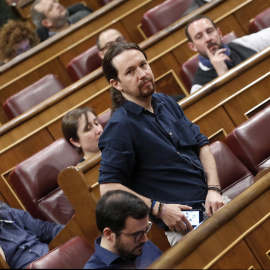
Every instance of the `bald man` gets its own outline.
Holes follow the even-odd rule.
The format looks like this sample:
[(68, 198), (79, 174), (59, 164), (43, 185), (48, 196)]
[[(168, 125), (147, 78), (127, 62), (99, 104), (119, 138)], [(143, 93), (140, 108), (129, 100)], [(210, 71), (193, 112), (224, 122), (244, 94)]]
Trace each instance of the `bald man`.
[(111, 46), (113, 44), (117, 42), (125, 41), (125, 37), (116, 29), (108, 29), (100, 33), (97, 40), (97, 46), (99, 50), (99, 55), (102, 60), (103, 58), (106, 53)]

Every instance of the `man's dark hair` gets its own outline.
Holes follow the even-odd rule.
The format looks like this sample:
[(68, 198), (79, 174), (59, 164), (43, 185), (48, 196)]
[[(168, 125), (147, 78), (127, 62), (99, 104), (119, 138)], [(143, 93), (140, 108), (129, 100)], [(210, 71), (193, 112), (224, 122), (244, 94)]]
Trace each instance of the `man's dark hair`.
[[(117, 80), (119, 81), (118, 75), (118, 71), (115, 67), (112, 62), (115, 57), (123, 52), (127, 50), (137, 50), (141, 52), (144, 56), (147, 61), (147, 57), (144, 51), (137, 44), (133, 43), (122, 42), (118, 42), (118, 43), (113, 44), (106, 53), (103, 60), (103, 71), (106, 78), (109, 83), (111, 79)], [(111, 91), (112, 109), (112, 113), (119, 107), (123, 105), (125, 101), (125, 99), (120, 91), (112, 87), (111, 86), (110, 93)]]
[(103, 71), (106, 78), (109, 83), (111, 79), (118, 80), (118, 72), (116, 68), (114, 66), (112, 62), (115, 57), (123, 52), (127, 50), (137, 50), (141, 52), (144, 56), (147, 61), (147, 57), (145, 53), (137, 44), (133, 43), (122, 42), (118, 42), (118, 43), (113, 44), (106, 53), (103, 60)]
[(147, 217), (149, 213), (149, 209), (143, 200), (131, 193), (126, 191), (120, 190), (113, 190), (105, 193), (100, 199), (97, 204), (96, 209), (96, 220), (97, 226), (100, 232), (103, 233), (104, 228), (108, 227), (118, 236), (125, 227), (126, 219), (129, 217), (139, 220)]
[(217, 27), (213, 20), (207, 16), (205, 15), (197, 15), (191, 19), (187, 24), (185, 30), (186, 35), (189, 41), (192, 42), (192, 40), (188, 32), (189, 25), (194, 22), (204, 18), (210, 20), (208, 21), (212, 21), (211, 22), (216, 29)]

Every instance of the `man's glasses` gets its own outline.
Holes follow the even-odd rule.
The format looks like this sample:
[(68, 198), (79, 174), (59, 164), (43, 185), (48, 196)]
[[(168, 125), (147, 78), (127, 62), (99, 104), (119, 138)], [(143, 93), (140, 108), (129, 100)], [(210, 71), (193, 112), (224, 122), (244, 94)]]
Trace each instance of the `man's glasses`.
[(100, 48), (100, 51), (102, 51), (106, 49), (107, 50), (114, 44), (116, 43), (125, 41), (125, 38), (122, 36), (121, 36), (117, 38), (116, 39), (115, 41), (107, 42), (103, 48)]
[(150, 230), (152, 226), (152, 222), (150, 221), (148, 221), (148, 225), (149, 224), (147, 228), (145, 228), (147, 229), (138, 233), (135, 234), (137, 235), (131, 234), (129, 234), (121, 232), (120, 233), (131, 237), (134, 238), (134, 243), (136, 243), (140, 241), (144, 235), (145, 234), (147, 234)]

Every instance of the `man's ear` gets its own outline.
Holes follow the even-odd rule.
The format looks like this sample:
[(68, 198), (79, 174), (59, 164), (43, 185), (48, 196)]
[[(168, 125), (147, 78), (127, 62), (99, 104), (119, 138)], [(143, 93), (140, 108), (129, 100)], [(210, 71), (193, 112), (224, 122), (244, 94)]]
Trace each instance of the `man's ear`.
[(122, 87), (121, 82), (113, 79), (111, 79), (110, 82), (111, 85), (116, 89), (120, 91), (122, 91)]
[(188, 42), (188, 47), (192, 50), (196, 52), (198, 52), (197, 48), (196, 47), (193, 42)]
[(110, 228), (106, 227), (103, 231), (103, 237), (108, 241), (112, 243), (114, 243), (116, 238), (116, 235)]
[(46, 27), (44, 28), (48, 28), (52, 27), (52, 22), (48, 19), (43, 19), (41, 22), (42, 26)]
[(217, 30), (219, 34), (221, 39), (222, 39), (222, 35), (223, 37), (222, 32), (220, 28), (217, 28)]
[(79, 148), (81, 147), (81, 144), (77, 141), (76, 141), (72, 138), (69, 139), (70, 143)]

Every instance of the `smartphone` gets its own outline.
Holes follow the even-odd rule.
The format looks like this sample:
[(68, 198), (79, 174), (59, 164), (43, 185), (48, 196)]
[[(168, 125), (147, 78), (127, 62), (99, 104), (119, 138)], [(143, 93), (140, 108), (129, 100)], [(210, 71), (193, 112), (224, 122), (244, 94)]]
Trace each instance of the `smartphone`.
[(193, 227), (195, 227), (199, 225), (203, 220), (203, 211), (198, 209), (191, 209), (193, 210), (188, 210), (182, 211), (185, 215)]

